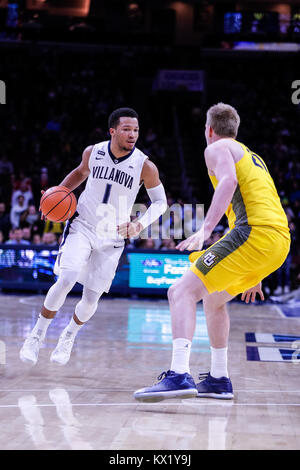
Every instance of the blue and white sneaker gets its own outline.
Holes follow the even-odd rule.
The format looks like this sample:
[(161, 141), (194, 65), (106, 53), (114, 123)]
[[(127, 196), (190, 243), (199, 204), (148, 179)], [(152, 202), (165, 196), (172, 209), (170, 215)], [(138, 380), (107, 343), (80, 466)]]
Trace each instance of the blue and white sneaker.
[(204, 373), (199, 375), (200, 382), (196, 384), (197, 390), (198, 392), (197, 397), (207, 397), (219, 399), (230, 399), (234, 398), (232, 384), (229, 378), (225, 377), (217, 378), (212, 377), (209, 373)]
[(143, 388), (136, 391), (134, 394), (136, 400), (144, 402), (156, 402), (171, 398), (179, 398), (183, 399), (188, 398), (193, 398), (197, 397), (197, 390), (196, 385), (191, 375), (187, 373), (179, 374), (169, 369), (167, 372), (162, 372), (158, 378), (159, 382), (150, 387)]

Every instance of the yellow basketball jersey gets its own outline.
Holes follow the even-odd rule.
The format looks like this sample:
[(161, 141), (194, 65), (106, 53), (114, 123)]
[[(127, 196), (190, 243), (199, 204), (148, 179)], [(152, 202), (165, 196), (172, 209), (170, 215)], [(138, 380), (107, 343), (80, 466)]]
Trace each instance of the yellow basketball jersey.
[[(272, 227), (279, 231), (288, 238), (290, 238), (287, 218), (282, 206), (273, 180), (269, 172), (265, 163), (260, 156), (250, 150), (243, 144), (238, 142), (244, 150), (244, 156), (235, 164), (238, 184), (231, 202), (226, 212), (228, 219), (229, 227), (232, 228), (239, 225), (262, 226)], [(215, 176), (209, 176), (215, 189), (218, 183)]]

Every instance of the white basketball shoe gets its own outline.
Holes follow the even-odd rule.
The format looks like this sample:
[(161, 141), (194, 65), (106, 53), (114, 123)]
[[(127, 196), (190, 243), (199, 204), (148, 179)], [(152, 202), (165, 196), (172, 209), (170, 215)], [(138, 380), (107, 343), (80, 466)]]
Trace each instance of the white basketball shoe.
[(37, 363), (40, 348), (43, 342), (43, 338), (42, 337), (37, 335), (36, 333), (32, 332), (25, 341), (20, 351), (19, 355), (20, 359), (24, 362), (30, 363), (34, 365)]
[(56, 363), (60, 365), (64, 365), (69, 361), (74, 342), (75, 338), (75, 335), (71, 332), (67, 331), (67, 329), (64, 329), (59, 338), (58, 343), (56, 347), (52, 353), (50, 357), (50, 361)]

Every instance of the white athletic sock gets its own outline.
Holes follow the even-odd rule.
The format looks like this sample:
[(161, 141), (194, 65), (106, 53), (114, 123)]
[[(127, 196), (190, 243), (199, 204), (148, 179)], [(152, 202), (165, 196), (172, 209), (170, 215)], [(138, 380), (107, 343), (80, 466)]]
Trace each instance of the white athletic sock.
[(229, 378), (227, 367), (227, 352), (228, 348), (227, 347), (223, 348), (215, 348), (211, 347), (211, 368), (210, 372), (211, 376), (216, 378), (225, 377)]
[(53, 318), (48, 319), (41, 314), (40, 314), (36, 323), (31, 333), (29, 334), (32, 336), (40, 336), (43, 340), (45, 336), (48, 328), (53, 319)]
[(80, 325), (76, 323), (73, 317), (72, 317), (68, 325), (67, 326), (64, 331), (73, 334), (75, 336), (76, 336), (78, 332), (81, 328), (84, 325)]
[(190, 373), (189, 362), (191, 347), (192, 342), (187, 339), (183, 338), (176, 338), (173, 342), (172, 362), (170, 370), (180, 374), (186, 373)]

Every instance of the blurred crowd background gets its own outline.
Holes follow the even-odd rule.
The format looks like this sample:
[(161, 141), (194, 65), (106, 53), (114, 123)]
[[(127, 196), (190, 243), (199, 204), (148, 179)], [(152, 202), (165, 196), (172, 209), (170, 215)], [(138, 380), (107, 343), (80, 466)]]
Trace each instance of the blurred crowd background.
[[(79, 164), (83, 150), (87, 146), (109, 138), (107, 122), (109, 114), (118, 107), (127, 106), (135, 108), (140, 116), (140, 137), (137, 145), (159, 168), (161, 179), (166, 189), (169, 207), (176, 203), (177, 210), (171, 214), (171, 238), (164, 239), (162, 229), (160, 239), (128, 240), (127, 247), (161, 250), (174, 249), (179, 239), (184, 238), (183, 209), (184, 204), (192, 204), (186, 223), (190, 228), (195, 227), (195, 219), (203, 216), (203, 209), (196, 210), (196, 204), (202, 204), (206, 212), (213, 194), (203, 159), (205, 146), (204, 129), (207, 108), (221, 100), (236, 107), (241, 117), (241, 124), (238, 138), (264, 159), (274, 180), (289, 222), (292, 240), (291, 251), (282, 268), (264, 282), (266, 293), (277, 294), (286, 293), (297, 287), (297, 277), (300, 271), (299, 245), (300, 195), (300, 135), (298, 128), (300, 108), (291, 101), (291, 84), (295, 79), (294, 56), (271, 54), (265, 55), (253, 54), (229, 55), (225, 66), (222, 55), (200, 53), (192, 47), (146, 46), (140, 50), (134, 46), (78, 48), (62, 44), (58, 45), (26, 42), (16, 45), (5, 42), (0, 45), (0, 73), (7, 86), (7, 103), (1, 109), (0, 146), (0, 243), (11, 244), (58, 245), (60, 241), (65, 224), (41, 220), (39, 211), (40, 191), (59, 184), (67, 174)], [(162, 90), (157, 87), (157, 74), (160, 69), (199, 69), (203, 71), (204, 85), (202, 90), (191, 92), (187, 89)], [(210, 246), (227, 231), (227, 223), (223, 217), (205, 246)], [(142, 188), (137, 201), (149, 204), (146, 192)], [(84, 188), (84, 184), (74, 192), (78, 198)]]

